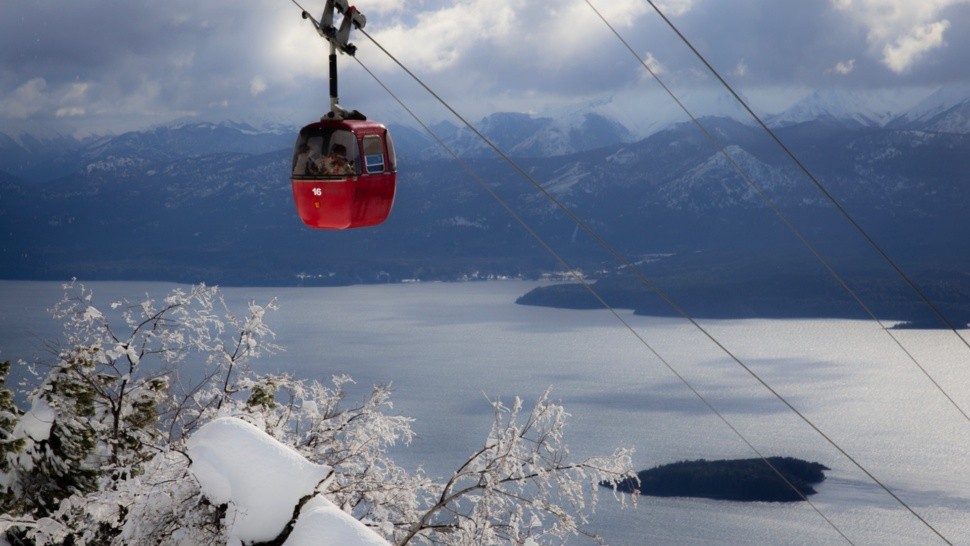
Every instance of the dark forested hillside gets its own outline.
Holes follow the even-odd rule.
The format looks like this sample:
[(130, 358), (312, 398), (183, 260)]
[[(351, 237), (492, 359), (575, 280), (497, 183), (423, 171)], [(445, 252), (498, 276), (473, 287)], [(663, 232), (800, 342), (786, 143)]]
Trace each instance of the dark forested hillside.
[[(376, 228), (328, 233), (304, 228), (295, 214), (288, 181), (289, 149), (279, 146), (286, 135), (258, 137), (235, 127), (211, 151), (200, 144), (202, 128), (179, 127), (168, 131), (126, 135), (79, 150), (79, 166), (67, 174), (43, 182), (6, 175), (0, 181), (0, 278), (156, 279), (231, 284), (333, 284), (517, 276), (531, 278), (563, 270), (467, 172), (458, 161), (414, 156), (423, 144), (402, 135), (398, 194), (390, 220)], [(620, 142), (616, 127), (600, 128), (608, 145), (558, 156), (516, 158), (517, 165), (614, 248), (690, 307), (716, 316), (852, 314), (837, 284), (799, 240), (803, 238), (861, 290), (887, 297), (881, 315), (891, 315), (910, 304), (881, 259), (827, 199), (760, 130), (725, 118), (702, 120), (724, 153), (691, 124), (676, 125), (635, 143)], [(779, 134), (839, 204), (909, 273), (946, 306), (964, 309), (970, 284), (970, 219), (970, 139), (967, 135), (841, 125), (831, 121), (811, 121), (779, 129)], [(512, 167), (493, 156), (468, 159), (468, 166), (573, 266), (602, 282), (611, 298), (628, 291), (622, 266)], [(581, 306), (575, 296), (532, 294), (529, 303)], [(624, 303), (643, 312), (660, 312), (637, 288)], [(494, 121), (508, 139), (517, 117)], [(734, 163), (745, 171), (748, 181), (737, 173)]]

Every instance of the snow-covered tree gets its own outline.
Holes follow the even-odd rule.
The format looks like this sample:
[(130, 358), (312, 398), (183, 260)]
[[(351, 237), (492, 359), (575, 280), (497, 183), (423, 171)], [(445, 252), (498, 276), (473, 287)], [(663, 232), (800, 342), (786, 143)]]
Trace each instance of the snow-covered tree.
[(613, 482), (630, 472), (632, 449), (618, 449), (612, 456), (596, 457), (577, 462), (570, 461), (564, 435), (567, 414), (561, 405), (551, 402), (546, 390), (526, 417), (522, 417), (522, 400), (517, 397), (510, 408), (499, 401), (493, 401), (494, 421), (483, 446), (470, 457), (444, 485), (435, 487), (436, 499), (397, 544), (407, 544), (422, 534), (436, 542), (460, 544), (523, 544), (545, 540), (552, 544), (563, 543), (568, 536), (582, 533), (588, 504), (595, 505), (597, 483)]
[[(260, 340), (271, 334), (260, 319), (265, 308), (250, 305), (250, 319), (240, 321), (217, 306), (225, 306), (216, 289), (200, 285), (187, 290), (176, 289), (160, 301), (149, 298), (137, 303), (111, 302), (110, 309), (121, 317), (119, 328), (94, 303), (93, 294), (80, 284), (66, 285), (65, 297), (53, 308), (54, 317), (64, 322), (64, 345), (48, 372), (28, 395), (32, 408), (20, 415), (11, 438), (19, 444), (6, 452), (0, 482), (9, 499), (3, 513), (34, 517), (38, 521), (15, 532), (18, 539), (52, 544), (63, 541), (107, 543), (119, 536), (140, 496), (131, 485), (151, 481), (142, 478), (147, 463), (155, 464), (179, 444), (171, 441), (191, 431), (200, 418), (232, 395), (226, 390), (236, 370), (261, 349)], [(194, 357), (192, 374), (199, 378), (190, 389), (182, 389), (182, 361)]]
[[(326, 491), (328, 498), (338, 506), (380, 529), (381, 533), (390, 536), (395, 529), (405, 526), (428, 500), (431, 482), (419, 472), (410, 473), (396, 464), (388, 455), (388, 448), (399, 442), (410, 443), (414, 436), (411, 426), (413, 419), (389, 414), (392, 408), (390, 387), (382, 385), (375, 386), (363, 402), (357, 405), (346, 406), (346, 386), (353, 381), (348, 375), (337, 375), (332, 378), (332, 387), (313, 381), (295, 381), (288, 377), (270, 376), (244, 382), (250, 393), (243, 418), (252, 422), (280, 441), (293, 447), (307, 459), (330, 467), (332, 471)], [(279, 403), (276, 399), (285, 399), (287, 403)]]
[(10, 361), (2, 361), (0, 365), (0, 507), (6, 513), (15, 507), (19, 497), (12, 490), (13, 466), (7, 454), (16, 454), (24, 449), (26, 442), (19, 434), (15, 432), (22, 413), (16, 405), (13, 391), (6, 387), (6, 380), (10, 371)]
[(290, 544), (289, 534), (305, 536), (308, 527), (297, 520), (305, 503), (319, 511), (331, 506), (346, 512), (395, 544), (521, 544), (560, 543), (568, 535), (584, 535), (585, 513), (594, 506), (599, 483), (631, 477), (630, 450), (619, 450), (609, 456), (571, 462), (563, 438), (567, 413), (544, 393), (529, 413), (517, 398), (511, 407), (493, 401), (494, 421), (484, 443), (448, 480), (436, 480), (396, 465), (387, 452), (392, 445), (413, 441), (412, 420), (392, 413), (391, 388), (378, 385), (358, 404), (346, 399), (350, 376), (336, 375), (329, 384), (253, 372), (249, 361), (268, 351), (280, 350), (264, 318), (276, 305), (250, 303), (242, 316), (231, 311), (216, 288), (203, 285), (174, 290), (161, 300), (121, 301), (99, 309), (90, 291), (73, 282), (52, 312), (64, 325), (64, 347), (34, 388), (23, 395), (30, 408), (18, 408), (12, 391), (3, 384), (10, 364), (0, 364), (0, 527), (13, 544), (148, 544), (227, 543), (240, 513), (232, 498), (204, 490), (194, 474), (187, 443), (201, 426), (226, 415), (246, 421), (312, 464), (328, 470), (311, 494), (283, 513), (291, 516), (273, 536), (275, 543)]

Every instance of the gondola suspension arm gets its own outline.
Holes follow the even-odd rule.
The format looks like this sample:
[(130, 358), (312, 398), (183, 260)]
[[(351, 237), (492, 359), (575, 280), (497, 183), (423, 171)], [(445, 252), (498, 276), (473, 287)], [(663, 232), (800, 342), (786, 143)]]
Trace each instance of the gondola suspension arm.
[[(347, 111), (339, 105), (337, 59), (337, 50), (353, 57), (357, 49), (355, 45), (349, 42), (350, 33), (353, 28), (362, 29), (366, 26), (366, 17), (354, 6), (348, 4), (347, 0), (327, 0), (323, 13), (319, 21), (305, 10), (302, 11), (302, 18), (310, 21), (319, 35), (330, 44), (329, 65), (329, 75), (330, 109), (323, 119), (344, 119), (356, 114)], [(343, 16), (339, 28), (334, 25), (334, 15), (335, 11)]]

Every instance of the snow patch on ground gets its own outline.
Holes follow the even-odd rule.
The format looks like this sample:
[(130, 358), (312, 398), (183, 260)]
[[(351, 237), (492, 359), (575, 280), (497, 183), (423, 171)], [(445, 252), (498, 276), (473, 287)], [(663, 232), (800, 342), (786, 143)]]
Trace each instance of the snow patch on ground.
[(545, 189), (556, 196), (561, 197), (568, 194), (575, 185), (583, 181), (588, 173), (578, 164), (574, 164), (565, 172), (543, 184)]
[(447, 226), (464, 227), (469, 227), (481, 229), (486, 229), (486, 227), (481, 220), (474, 220), (461, 216), (455, 216), (455, 217), (446, 219), (442, 221), (442, 224)]

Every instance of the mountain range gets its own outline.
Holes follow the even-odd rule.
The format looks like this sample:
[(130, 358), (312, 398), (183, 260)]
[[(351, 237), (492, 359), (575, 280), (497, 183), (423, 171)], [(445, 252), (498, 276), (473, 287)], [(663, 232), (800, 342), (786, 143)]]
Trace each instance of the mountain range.
[[(730, 117), (701, 117), (702, 132), (692, 123), (674, 123), (641, 138), (617, 120), (595, 110), (560, 118), (501, 112), (484, 118), (475, 126), (515, 161), (514, 167), (498, 157), (468, 129), (441, 122), (432, 128), (464, 161), (446, 158), (433, 139), (409, 127), (391, 126), (399, 156), (398, 194), (391, 218), (379, 227), (340, 233), (305, 229), (295, 215), (287, 176), (295, 127), (253, 127), (238, 123), (179, 123), (116, 136), (78, 139), (57, 134), (37, 137), (26, 134), (0, 136), (0, 277), (11, 279), (146, 279), (229, 284), (323, 284), (557, 276), (565, 267), (517, 224), (520, 218), (568, 263), (598, 281), (614, 303), (650, 313), (664, 312), (648, 291), (631, 287), (632, 265), (693, 312), (713, 316), (855, 316), (859, 313), (826, 268), (832, 267), (848, 284), (878, 301), (874, 309), (880, 316), (926, 322), (906, 289), (880, 255), (883, 251), (959, 321), (970, 320), (970, 208), (970, 90), (942, 89), (897, 111), (891, 99), (862, 101), (854, 94), (818, 92), (768, 120), (778, 136), (819, 182), (818, 187), (758, 126)], [(562, 288), (531, 295), (522, 302), (585, 308), (590, 300)], [(560, 207), (583, 221), (577, 226)], [(880, 244), (875, 251), (864, 236)]]

